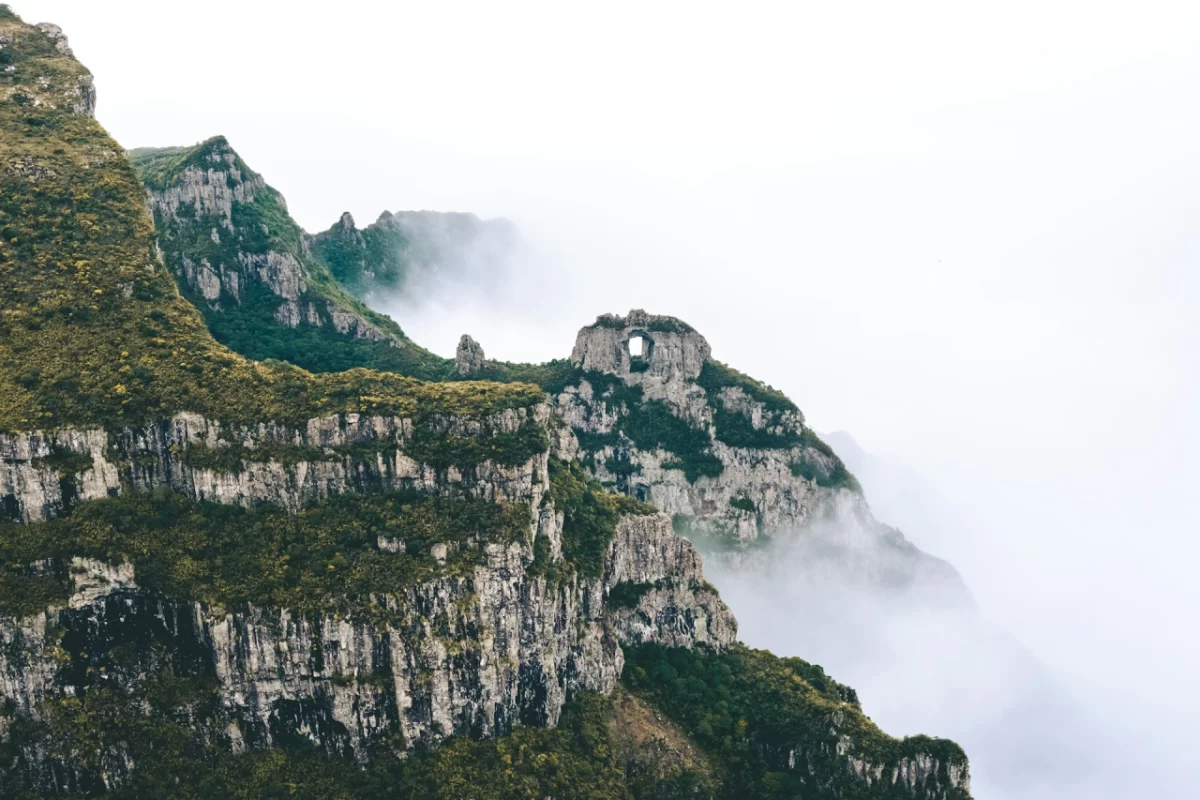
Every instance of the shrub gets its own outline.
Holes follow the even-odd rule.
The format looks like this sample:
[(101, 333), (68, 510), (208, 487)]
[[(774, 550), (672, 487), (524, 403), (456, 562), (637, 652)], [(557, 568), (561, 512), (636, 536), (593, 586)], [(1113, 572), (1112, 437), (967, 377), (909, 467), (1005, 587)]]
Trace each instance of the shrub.
[(756, 514), (757, 508), (753, 501), (746, 497), (742, 496), (738, 496), (731, 499), (729, 503), (730, 507), (740, 510)]
[(642, 597), (661, 586), (657, 583), (638, 583), (626, 581), (617, 584), (611, 589), (608, 597), (607, 604), (610, 608), (623, 609), (629, 609), (636, 608)]

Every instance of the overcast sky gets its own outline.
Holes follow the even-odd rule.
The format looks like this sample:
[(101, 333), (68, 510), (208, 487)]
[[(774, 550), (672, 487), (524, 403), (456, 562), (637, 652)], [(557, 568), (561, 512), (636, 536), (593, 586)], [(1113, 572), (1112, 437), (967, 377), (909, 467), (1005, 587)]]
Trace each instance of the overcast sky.
[(715, 356), (788, 391), (818, 430), (848, 429), (867, 449), (913, 465), (935, 485), (963, 526), (961, 538), (935, 543), (964, 573), (984, 608), (1057, 669), (1098, 692), (1123, 691), (1157, 715), (1193, 713), (1199, 701), (1188, 686), (1200, 665), (1196, 486), (1200, 480), (1196, 310), (1200, 295), (1200, 7), (1190, 2), (1035, 2), (675, 3), (231, 2), (32, 0), (12, 4), (27, 20), (58, 22), (97, 81), (100, 120), (125, 147), (186, 144), (220, 133), (285, 196), (301, 224), (315, 232), (349, 209), (363, 225), (385, 209), (463, 210), (514, 219), (542, 257), (497, 309), (465, 294), (437, 312), (399, 320), (415, 338), (448, 355), (459, 333), (470, 331), (494, 358), (537, 359), (568, 355), (575, 330), (599, 313), (641, 307), (686, 318), (710, 338)]

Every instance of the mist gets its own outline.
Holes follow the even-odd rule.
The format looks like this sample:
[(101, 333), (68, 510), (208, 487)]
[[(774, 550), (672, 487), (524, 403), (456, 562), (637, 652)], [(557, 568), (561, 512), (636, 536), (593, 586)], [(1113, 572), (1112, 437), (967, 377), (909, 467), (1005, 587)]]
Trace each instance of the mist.
[[(874, 228), (857, 239), (841, 229), (879, 200), (800, 211), (789, 198), (707, 214), (682, 194), (648, 207), (628, 198), (618, 214), (593, 211), (576, 233), (566, 223), (542, 227), (532, 215), (517, 222), (527, 239), (546, 248), (507, 265), (510, 276), (500, 295), (449, 287), (426, 304), (396, 299), (383, 305), (418, 340), (448, 355), (462, 332), (476, 337), (492, 358), (537, 361), (569, 355), (575, 332), (599, 313), (638, 307), (681, 316), (709, 337), (715, 357), (787, 391), (819, 431), (851, 425), (856, 438), (880, 443), (891, 458), (856, 457), (840, 436), (829, 440), (860, 478), (877, 517), (959, 570), (975, 601), (971, 608), (901, 606), (861, 585), (814, 574), (803, 551), (772, 553), (770, 575), (709, 564), (706, 571), (738, 617), (746, 643), (812, 661), (858, 690), (868, 714), (893, 735), (929, 733), (959, 740), (972, 758), (975, 795), (981, 798), (1123, 798), (1173, 795), (1190, 783), (1200, 699), (1189, 686), (1200, 663), (1200, 591), (1192, 575), (1200, 527), (1189, 489), (1197, 479), (1196, 424), (1186, 411), (1197, 389), (1185, 271), (1190, 245), (1165, 219), (1156, 222), (1185, 246), (1156, 258), (1114, 259), (1118, 239), (1132, 234), (1114, 219), (1128, 208), (1107, 208), (1112, 229), (1089, 241), (1077, 230), (1077, 251), (969, 252), (991, 221), (964, 219), (935, 235), (955, 267), (915, 263), (915, 243), (897, 244), (887, 270), (859, 263)], [(807, 189), (822, 197), (828, 183)]]
[(34, 0), (13, 5), (28, 21), (56, 21), (97, 78), (100, 120), (124, 146), (188, 144), (220, 132), (286, 199), (308, 231), (326, 230), (344, 210), (371, 221), (384, 209), (435, 209), (511, 219), (529, 247), (502, 264), (478, 264), (493, 280), (430, 280), (418, 297), (375, 299), (420, 344), (450, 356), (460, 333), (471, 333), (493, 359), (534, 362), (569, 355), (576, 331), (602, 313), (640, 308), (681, 317), (707, 336), (715, 357), (788, 393), (817, 431), (847, 431), (877, 463), (858, 471), (876, 515), (961, 572), (977, 611), (897, 609), (855, 586), (816, 580), (786, 553), (768, 581), (711, 568), (749, 643), (816, 662), (860, 691), (865, 710), (890, 733), (958, 737), (971, 756), (978, 798), (1183, 796), (1194, 782), (1185, 761), (1198, 750), (1200, 639), (1196, 485), (1200, 485), (1200, 329), (1195, 320), (1200, 297), (1200, 30), (1194, 3), (1012, 3), (990, 10), (943, 2), (843, 6), (751, 4), (733, 14), (680, 5), (610, 4), (602, 15), (550, 4), (292, 4), (285, 16), (268, 5), (213, 0), (204, 14), (133, 0), (104, 3)]

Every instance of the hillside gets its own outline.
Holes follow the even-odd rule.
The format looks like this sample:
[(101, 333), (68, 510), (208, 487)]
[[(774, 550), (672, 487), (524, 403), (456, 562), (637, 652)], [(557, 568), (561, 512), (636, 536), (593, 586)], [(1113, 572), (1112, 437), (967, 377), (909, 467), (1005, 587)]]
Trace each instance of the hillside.
[[(408, 353), (415, 365), (427, 358), (394, 327), (352, 303), (307, 256), (278, 199), (218, 139), (188, 151), (139, 155), (155, 218), (130, 160), (95, 121), (90, 77), (54, 26), (28, 26), (0, 5), (0, 289), (6, 297), (0, 351), (0, 637), (0, 795), (7, 797), (690, 797), (967, 798), (967, 759), (956, 744), (926, 737), (888, 738), (865, 716), (855, 694), (806, 662), (749, 650), (736, 642), (736, 622), (703, 575), (700, 557), (665, 514), (634, 498), (605, 491), (576, 457), (577, 443), (540, 386), (473, 380), (431, 383), (358, 365), (364, 354)], [(295, 360), (321, 366), (343, 357), (359, 368), (320, 374), (277, 361), (254, 361), (211, 336), (245, 303), (260, 309), (255, 336), (269, 340), (275, 324), (301, 333)], [(624, 737), (619, 714), (633, 715), (622, 693), (649, 709), (661, 734)]]
[(369, 303), (402, 293), (410, 296), (421, 292), (424, 285), (434, 282), (488, 281), (498, 283), (504, 279), (506, 266), (518, 249), (518, 235), (513, 224), (504, 219), (483, 220), (471, 213), (421, 211), (384, 211), (375, 222), (361, 229), (357, 228), (351, 214), (345, 213), (333, 226), (311, 238), (311, 251), (328, 264), (333, 277), (359, 299)]

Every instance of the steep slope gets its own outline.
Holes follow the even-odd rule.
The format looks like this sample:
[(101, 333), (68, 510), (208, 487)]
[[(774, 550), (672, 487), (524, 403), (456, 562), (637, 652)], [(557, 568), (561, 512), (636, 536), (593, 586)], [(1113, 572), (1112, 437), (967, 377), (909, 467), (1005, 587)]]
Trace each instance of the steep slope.
[(435, 281), (503, 281), (505, 264), (514, 256), (518, 246), (517, 230), (509, 221), (501, 219), (483, 220), (473, 214), (465, 213), (422, 211), (384, 212), (375, 222), (360, 230), (349, 213), (345, 213), (331, 228), (310, 238), (311, 251), (328, 264), (334, 277), (354, 295), (367, 303), (401, 293), (408, 295), (419, 293), (423, 284)]
[[(90, 80), (57, 29), (28, 27), (0, 5), (0, 199), (0, 286), (7, 300), (0, 344), (0, 494), (8, 521), (0, 523), (0, 795), (265, 796), (299, 792), (311, 796), (560, 796), (631, 797), (596, 722), (623, 672), (630, 687), (686, 725), (700, 702), (718, 715), (694, 731), (720, 780), (710, 796), (787, 796), (967, 798), (966, 757), (949, 741), (887, 738), (864, 716), (855, 699), (809, 666), (736, 647), (734, 619), (702, 576), (699, 557), (664, 515), (630, 498), (605, 493), (570, 457), (573, 443), (537, 386), (475, 382), (432, 384), (362, 369), (319, 376), (285, 364), (252, 362), (217, 343), (157, 257), (154, 231), (133, 167), (91, 116)], [(269, 242), (266, 251), (237, 251), (268, 286), (284, 254)], [(300, 291), (275, 306), (307, 313), (320, 302)], [(203, 186), (219, 186), (210, 148)], [(706, 732), (726, 720), (734, 726), (718, 741)], [(463, 757), (479, 759), (471, 776), (461, 775)]]
[(322, 261), (311, 253), (308, 238), (289, 216), (284, 198), (246, 165), (222, 136), (191, 147), (133, 150), (129, 155), (147, 189), (163, 259), (174, 273), (184, 296), (200, 308), (215, 339), (244, 355), (255, 359), (278, 358), (315, 371), (337, 371), (359, 366), (381, 369), (422, 378), (437, 378), (446, 373), (448, 362), (413, 344), (390, 318), (372, 312), (345, 292)]

